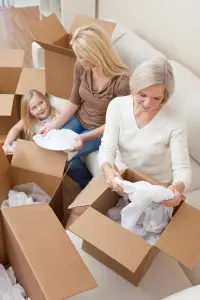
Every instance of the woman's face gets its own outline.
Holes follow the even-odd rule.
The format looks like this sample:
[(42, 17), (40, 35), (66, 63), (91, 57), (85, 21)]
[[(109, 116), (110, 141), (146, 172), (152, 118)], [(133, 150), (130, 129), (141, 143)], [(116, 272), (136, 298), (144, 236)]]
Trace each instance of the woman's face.
[(81, 58), (77, 58), (83, 66), (87, 69), (92, 69), (96, 67), (96, 65), (90, 61), (86, 59)]
[(144, 89), (133, 95), (134, 101), (136, 105), (138, 110), (142, 112), (154, 112), (159, 111), (160, 107), (163, 105), (164, 93), (165, 89), (164, 85), (160, 84), (156, 85), (153, 85), (145, 89)]

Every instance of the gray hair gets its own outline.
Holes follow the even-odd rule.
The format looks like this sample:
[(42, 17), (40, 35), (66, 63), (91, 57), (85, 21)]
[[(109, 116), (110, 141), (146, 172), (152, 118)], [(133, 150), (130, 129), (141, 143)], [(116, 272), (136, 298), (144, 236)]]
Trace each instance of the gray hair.
[(130, 88), (132, 93), (135, 94), (142, 90), (149, 87), (150, 86), (158, 84), (163, 84), (165, 87), (164, 99), (163, 102), (166, 103), (173, 93), (174, 89), (174, 79), (172, 67), (168, 60), (163, 57), (157, 57), (150, 60), (148, 60), (139, 65), (135, 70), (130, 80)]

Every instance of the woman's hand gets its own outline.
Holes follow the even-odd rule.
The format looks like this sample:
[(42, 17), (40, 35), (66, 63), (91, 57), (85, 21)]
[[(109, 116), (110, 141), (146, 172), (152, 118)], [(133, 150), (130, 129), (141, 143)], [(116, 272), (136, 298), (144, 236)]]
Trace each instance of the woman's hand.
[(118, 192), (123, 192), (123, 190), (119, 185), (114, 182), (114, 178), (116, 177), (120, 177), (121, 179), (121, 176), (119, 172), (106, 163), (104, 164), (103, 164), (102, 168), (106, 182), (110, 188)]
[(168, 187), (172, 192), (173, 190), (174, 195), (175, 195), (173, 199), (167, 200), (165, 200), (161, 202), (164, 206), (169, 207), (175, 207), (179, 205), (182, 199), (182, 193), (181, 195), (180, 191), (177, 190), (175, 186), (172, 185)]
[(57, 129), (55, 124), (56, 123), (52, 122), (47, 124), (41, 129), (40, 134), (42, 134), (44, 136), (50, 131), (54, 129)]
[(82, 149), (84, 143), (84, 139), (83, 135), (79, 135), (77, 139), (77, 146), (71, 151), (74, 152), (78, 151)]

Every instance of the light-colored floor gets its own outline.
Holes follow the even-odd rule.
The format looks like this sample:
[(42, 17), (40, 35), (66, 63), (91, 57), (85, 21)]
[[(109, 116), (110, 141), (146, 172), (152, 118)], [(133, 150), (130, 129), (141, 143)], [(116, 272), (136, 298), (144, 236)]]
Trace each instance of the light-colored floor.
[(123, 300), (160, 300), (172, 294), (192, 286), (190, 282), (176, 261), (166, 255), (162, 252), (160, 252), (143, 278), (138, 287), (136, 287), (90, 256), (81, 249), (82, 240), (69, 231), (67, 231), (68, 234), (87, 266), (88, 266), (89, 270), (94, 277), (98, 285), (96, 289), (71, 297), (67, 299), (74, 300)]
[(29, 24), (34, 21), (39, 19), (39, 11), (38, 7), (14, 8), (0, 8), (0, 48), (10, 48), (15, 49), (17, 48), (25, 50), (25, 56), (24, 65), (31, 68), (32, 64), (31, 44), (33, 37), (29, 29)]

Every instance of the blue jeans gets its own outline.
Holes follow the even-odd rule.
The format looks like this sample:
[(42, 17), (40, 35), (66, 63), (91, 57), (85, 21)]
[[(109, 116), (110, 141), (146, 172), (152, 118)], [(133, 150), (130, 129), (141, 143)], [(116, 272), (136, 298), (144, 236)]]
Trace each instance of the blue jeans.
[[(92, 178), (92, 175), (88, 169), (85, 164), (81, 159), (81, 157), (85, 157), (86, 156), (90, 153), (94, 152), (98, 150), (101, 143), (101, 137), (96, 137), (85, 142), (81, 150), (72, 158), (71, 165), (68, 171), (68, 175), (83, 188), (87, 185)], [(76, 116), (73, 116), (72, 119), (63, 126), (64, 129), (69, 129), (79, 134), (90, 132), (91, 130), (84, 128), (81, 124)], [(66, 163), (66, 169), (69, 164), (69, 162)]]

